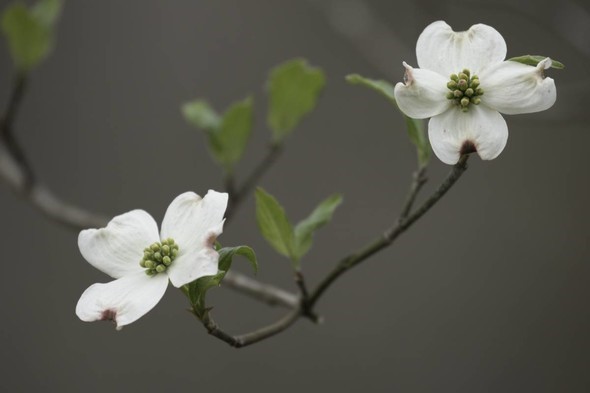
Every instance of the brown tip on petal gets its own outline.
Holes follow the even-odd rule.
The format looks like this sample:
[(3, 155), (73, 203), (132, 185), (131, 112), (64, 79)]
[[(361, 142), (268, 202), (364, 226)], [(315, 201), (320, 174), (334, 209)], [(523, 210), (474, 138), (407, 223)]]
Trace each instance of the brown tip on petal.
[(405, 73), (404, 74), (403, 81), (406, 86), (410, 86), (412, 83), (413, 82), (412, 67), (408, 65), (408, 64), (404, 62), (403, 64), (406, 69)]
[(206, 239), (206, 246), (211, 248), (215, 249), (215, 244), (217, 237), (215, 233), (211, 232)]
[(100, 320), (103, 321), (111, 321), (115, 323), (116, 325), (116, 319), (117, 313), (116, 311), (111, 309), (107, 309), (102, 312)]
[(477, 152), (477, 149), (475, 145), (472, 141), (466, 140), (463, 144), (460, 151), (460, 155), (464, 155)]

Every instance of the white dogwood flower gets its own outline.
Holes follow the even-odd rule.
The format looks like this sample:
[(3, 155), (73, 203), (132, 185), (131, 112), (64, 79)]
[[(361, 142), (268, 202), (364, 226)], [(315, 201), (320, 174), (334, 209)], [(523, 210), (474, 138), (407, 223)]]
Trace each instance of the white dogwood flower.
[(135, 321), (153, 308), (164, 295), (169, 281), (177, 288), (204, 276), (215, 275), (218, 271), (218, 254), (214, 248), (215, 240), (222, 232), (225, 212), (229, 195), (210, 190), (203, 199), (193, 192), (183, 193), (174, 199), (167, 210), (159, 234), (157, 224), (150, 214), (142, 210), (134, 210), (113, 218), (105, 228), (84, 230), (79, 233), (78, 243), (81, 254), (91, 265), (116, 279), (106, 284), (93, 284), (83, 293), (76, 306), (76, 313), (82, 321), (112, 320), (120, 328)]
[(505, 41), (498, 31), (484, 24), (473, 25), (465, 32), (454, 32), (450, 26), (443, 21), (437, 21), (427, 26), (418, 39), (416, 49), (418, 68), (414, 68), (403, 62), (406, 71), (404, 82), (396, 84), (394, 92), (398, 106), (407, 116), (418, 119), (431, 118), (428, 127), (429, 138), (434, 152), (440, 160), (448, 164), (455, 164), (462, 154), (477, 152), (483, 160), (495, 159), (505, 147), (508, 136), (508, 127), (501, 113), (510, 115), (537, 112), (550, 108), (556, 100), (556, 89), (553, 79), (544, 77), (544, 71), (553, 64), (549, 58), (542, 60), (536, 67), (505, 60), (507, 50)]

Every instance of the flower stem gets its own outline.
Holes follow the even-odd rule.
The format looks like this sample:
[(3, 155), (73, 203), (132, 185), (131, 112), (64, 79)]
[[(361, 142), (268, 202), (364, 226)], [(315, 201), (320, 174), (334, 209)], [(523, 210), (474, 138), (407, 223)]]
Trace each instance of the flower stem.
[(381, 250), (392, 244), (398, 236), (405, 232), (410, 226), (420, 218), (437, 203), (456, 182), (467, 169), (466, 163), (468, 159), (468, 155), (463, 155), (445, 179), (434, 193), (416, 210), (412, 214), (408, 214), (419, 190), (423, 181), (420, 176), (415, 176), (408, 200), (396, 224), (387, 230), (379, 237), (358, 251), (351, 254), (341, 260), (336, 266), (320, 283), (310, 296), (308, 303), (308, 307), (312, 308), (327, 289), (343, 274)]

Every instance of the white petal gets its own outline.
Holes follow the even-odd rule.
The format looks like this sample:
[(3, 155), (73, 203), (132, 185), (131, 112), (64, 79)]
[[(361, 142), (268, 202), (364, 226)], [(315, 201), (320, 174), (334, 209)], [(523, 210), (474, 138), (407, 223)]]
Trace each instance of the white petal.
[(101, 320), (110, 320), (116, 323), (118, 331), (122, 326), (132, 323), (148, 312), (158, 303), (165, 293), (168, 283), (168, 277), (164, 274), (158, 274), (151, 277), (146, 275), (143, 270), (123, 277), (106, 284), (93, 284), (83, 293), (76, 306), (76, 314), (81, 320), (89, 322)]
[(220, 193), (210, 190), (205, 197), (201, 198), (196, 194), (192, 192), (187, 192), (176, 197), (167, 209), (162, 225), (161, 234), (162, 239), (171, 237), (178, 243), (181, 253), (189, 248), (202, 248), (214, 231), (216, 236), (221, 235), (223, 218), (227, 206), (228, 198), (228, 193)]
[(461, 71), (465, 68), (469, 69), (472, 73), (479, 74), (487, 66), (502, 62), (506, 55), (507, 50), (505, 41), (498, 31), (491, 27), (483, 24), (472, 25), (469, 30), (462, 32), (454, 32), (450, 26), (443, 21), (438, 21), (427, 26), (418, 39), (416, 50), (417, 58), (419, 67), (437, 72), (446, 77)]
[(466, 113), (457, 108), (452, 109), (432, 118), (429, 123), (429, 138), (434, 152), (439, 159), (447, 164), (456, 164), (461, 154), (470, 152), (470, 147), (475, 148), (482, 160), (490, 160), (496, 158), (502, 151), (506, 144), (508, 136), (508, 129), (505, 121), (499, 113), (480, 104), (479, 106), (471, 105)]
[(105, 228), (99, 229), (90, 229), (81, 231), (78, 238), (78, 245), (81, 253), (86, 260), (95, 267), (114, 278), (118, 278), (135, 271), (144, 270), (138, 265), (143, 256), (143, 249), (147, 247), (152, 243), (159, 241), (157, 224), (149, 214), (142, 210), (134, 210), (127, 213), (117, 216), (111, 220)]
[(539, 112), (549, 108), (556, 102), (556, 88), (553, 78), (544, 78), (544, 70), (551, 67), (551, 60), (547, 57), (535, 67), (512, 61), (505, 61), (487, 70), (480, 75), (481, 87), (485, 93), (481, 98), (483, 103), (505, 114), (517, 114)]
[(403, 64), (406, 69), (406, 73), (404, 79), (405, 83), (399, 83), (395, 86), (394, 93), (397, 104), (402, 111), (409, 117), (417, 119), (422, 119), (431, 117), (441, 113), (450, 108), (452, 102), (445, 97), (449, 91), (446, 86), (447, 82), (446, 78), (432, 71), (413, 68), (404, 62)]
[(189, 192), (179, 195), (170, 205), (165, 215), (162, 226), (161, 235), (162, 239), (170, 237), (174, 239), (179, 246), (179, 254), (167, 271), (174, 286), (181, 286), (200, 277), (217, 273), (218, 255), (213, 247), (216, 239), (223, 231), (223, 216), (227, 207), (228, 193), (220, 193), (210, 190), (202, 200), (196, 193)]
[(183, 253), (182, 250), (167, 271), (171, 283), (176, 287), (180, 287), (204, 276), (209, 276), (217, 274), (218, 270), (218, 263), (219, 255), (213, 248), (217, 235), (221, 233), (223, 224), (220, 224), (220, 227), (214, 231), (212, 235), (201, 248), (195, 248)]

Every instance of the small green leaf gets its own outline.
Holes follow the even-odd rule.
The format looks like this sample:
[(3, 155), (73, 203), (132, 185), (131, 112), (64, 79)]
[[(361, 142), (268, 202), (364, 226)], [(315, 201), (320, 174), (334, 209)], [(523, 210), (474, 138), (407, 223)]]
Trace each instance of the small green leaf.
[(346, 76), (346, 80), (350, 83), (354, 85), (361, 85), (369, 88), (374, 90), (378, 92), (387, 98), (393, 103), (395, 104), (394, 86), (388, 82), (383, 80), (376, 80), (363, 77), (357, 74), (351, 74)]
[[(518, 62), (524, 64), (533, 66), (537, 66), (539, 62), (547, 58), (547, 56), (533, 55), (526, 55), (507, 59), (510, 61)], [(565, 65), (557, 60), (551, 59), (552, 63), (551, 68), (558, 69), (564, 69)]]
[(299, 260), (308, 252), (312, 244), (312, 237), (314, 232), (326, 224), (330, 221), (336, 208), (342, 203), (342, 197), (336, 193), (320, 203), (308, 217), (297, 224), (294, 231), (295, 237), (295, 241), (296, 259)]
[(234, 164), (240, 160), (250, 137), (253, 123), (253, 100), (247, 97), (245, 100), (235, 103), (221, 116), (204, 100), (197, 100), (184, 104), (181, 108), (183, 115), (189, 124), (202, 129), (206, 132), (210, 151), (215, 160), (224, 166), (227, 171), (231, 172)]
[[(423, 120), (415, 119), (408, 117), (400, 110), (405, 120), (408, 134), (411, 142), (416, 146), (419, 166), (425, 167), (428, 163), (430, 156), (430, 145), (426, 133)], [(384, 96), (399, 109), (397, 106), (394, 94), (394, 86), (388, 82), (383, 80), (375, 80), (363, 77), (357, 74), (351, 74), (346, 77), (346, 80), (351, 84), (364, 86), (376, 91)]]
[(221, 123), (221, 119), (217, 112), (204, 100), (196, 100), (184, 104), (181, 109), (184, 117), (188, 123), (198, 128), (206, 130), (216, 130)]
[(253, 100), (248, 98), (231, 106), (224, 114), (217, 136), (217, 142), (221, 148), (221, 153), (220, 162), (225, 165), (229, 171), (233, 165), (240, 160), (250, 137), (253, 124)]
[(322, 69), (310, 67), (304, 59), (295, 59), (282, 64), (271, 71), (268, 82), (269, 94), (269, 104), (268, 123), (273, 132), (274, 141), (280, 142), (291, 132), (304, 116), (315, 108), (318, 98), (325, 85), (325, 77)]
[(218, 249), (219, 259), (218, 273), (215, 275), (202, 277), (187, 285), (184, 290), (187, 294), (195, 312), (199, 318), (203, 317), (207, 311), (206, 302), (206, 295), (209, 290), (220, 285), (224, 277), (231, 267), (234, 255), (239, 255), (248, 259), (248, 260), (256, 272), (258, 268), (258, 264), (256, 256), (252, 248), (245, 246), (238, 246), (234, 247), (229, 247)]
[(34, 17), (43, 25), (50, 28), (56, 23), (60, 15), (63, 2), (62, 0), (40, 0), (32, 7), (31, 11)]
[(259, 271), (258, 270), (258, 264), (257, 260), (256, 255), (253, 249), (247, 246), (237, 246), (233, 247), (228, 247), (222, 248), (218, 251), (219, 255), (219, 269), (227, 272), (231, 267), (232, 262), (235, 255), (239, 255), (245, 257), (250, 263), (255, 272)]
[(226, 273), (225, 271), (219, 270), (216, 275), (202, 277), (188, 284), (188, 293), (189, 299), (193, 307), (193, 309), (199, 318), (202, 318), (207, 309), (206, 308), (206, 295), (208, 290), (214, 287), (219, 286)]
[(423, 120), (415, 119), (409, 117), (404, 115), (405, 120), (408, 134), (411, 141), (416, 147), (418, 158), (418, 162), (420, 167), (426, 167), (429, 161), (431, 152), (430, 145), (426, 132)]
[(276, 199), (261, 188), (256, 189), (256, 217), (259, 228), (262, 234), (268, 242), (277, 252), (294, 260), (295, 260), (295, 245), (293, 228), (289, 222), (282, 206), (278, 203)]
[(54, 25), (59, 15), (61, 8), (61, 1), (51, 0), (40, 0), (31, 10), (21, 3), (16, 3), (5, 9), (2, 15), (1, 28), (7, 39), (13, 61), (16, 67), (22, 71), (28, 71), (36, 66), (47, 57), (53, 48), (54, 44)]

